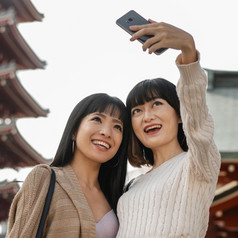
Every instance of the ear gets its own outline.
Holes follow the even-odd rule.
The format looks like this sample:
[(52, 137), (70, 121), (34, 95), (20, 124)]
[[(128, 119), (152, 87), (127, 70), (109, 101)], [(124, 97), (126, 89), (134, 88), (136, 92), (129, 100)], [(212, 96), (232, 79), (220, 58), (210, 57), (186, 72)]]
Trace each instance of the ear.
[(182, 121), (180, 117), (178, 119), (178, 124), (182, 123)]
[(76, 140), (76, 137), (75, 132), (72, 136), (72, 140)]

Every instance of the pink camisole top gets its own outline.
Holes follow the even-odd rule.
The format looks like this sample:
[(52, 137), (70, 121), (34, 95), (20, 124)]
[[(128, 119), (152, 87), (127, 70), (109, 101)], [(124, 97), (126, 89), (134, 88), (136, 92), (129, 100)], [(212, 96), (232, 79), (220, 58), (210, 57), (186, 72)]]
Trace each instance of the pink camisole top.
[(115, 238), (117, 234), (119, 226), (118, 220), (113, 210), (110, 210), (109, 212), (105, 214), (103, 218), (98, 222), (96, 224), (96, 238)]

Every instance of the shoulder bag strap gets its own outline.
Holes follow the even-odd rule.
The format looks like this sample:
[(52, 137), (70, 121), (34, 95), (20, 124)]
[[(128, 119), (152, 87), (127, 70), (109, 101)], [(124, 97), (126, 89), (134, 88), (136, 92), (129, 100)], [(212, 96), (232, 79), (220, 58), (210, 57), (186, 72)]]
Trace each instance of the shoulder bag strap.
[(126, 185), (124, 189), (124, 193), (127, 192), (135, 179), (134, 177), (133, 179), (131, 179), (127, 185)]
[(55, 174), (54, 170), (51, 168), (52, 173), (51, 174), (51, 178), (49, 187), (45, 202), (43, 210), (40, 221), (36, 236), (36, 238), (41, 238), (43, 231), (46, 219), (49, 209), (53, 194), (54, 190), (56, 177)]

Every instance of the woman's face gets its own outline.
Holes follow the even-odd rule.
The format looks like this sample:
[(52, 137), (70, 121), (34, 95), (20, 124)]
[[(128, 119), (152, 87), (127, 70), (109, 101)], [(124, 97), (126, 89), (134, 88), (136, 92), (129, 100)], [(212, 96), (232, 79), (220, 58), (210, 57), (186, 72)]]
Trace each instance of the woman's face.
[(146, 102), (147, 103), (132, 108), (131, 113), (132, 126), (136, 136), (141, 142), (145, 146), (149, 148), (153, 151), (159, 148), (165, 147), (169, 148), (177, 142), (178, 124), (182, 122), (177, 115), (175, 110), (166, 102), (168, 101), (159, 98)]
[(115, 155), (119, 148), (122, 141), (123, 135), (123, 122), (116, 117), (109, 116), (111, 115), (104, 113), (95, 112), (90, 114), (83, 118), (74, 139), (76, 140), (76, 145), (75, 149), (74, 156), (86, 159), (100, 163), (106, 162), (111, 159)]

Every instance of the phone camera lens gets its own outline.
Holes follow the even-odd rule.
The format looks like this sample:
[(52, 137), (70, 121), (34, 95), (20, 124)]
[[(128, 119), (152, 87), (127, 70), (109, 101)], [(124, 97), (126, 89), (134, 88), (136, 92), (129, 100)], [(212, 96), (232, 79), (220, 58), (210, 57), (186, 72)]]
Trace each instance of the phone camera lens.
[(129, 23), (133, 21), (133, 18), (127, 18), (129, 19), (125, 22)]

